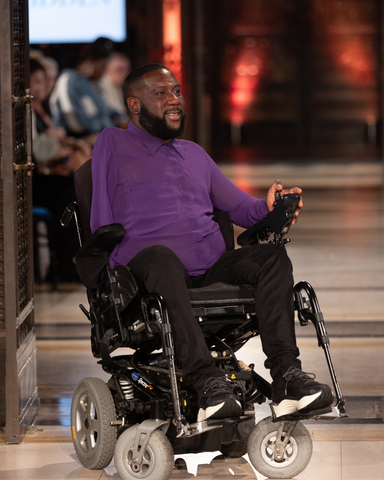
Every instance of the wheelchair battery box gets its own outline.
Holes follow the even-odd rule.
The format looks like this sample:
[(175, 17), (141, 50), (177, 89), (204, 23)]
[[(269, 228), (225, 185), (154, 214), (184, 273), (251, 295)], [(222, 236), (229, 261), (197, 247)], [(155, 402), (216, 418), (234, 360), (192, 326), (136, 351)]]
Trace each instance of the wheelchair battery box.
[(121, 312), (130, 304), (135, 297), (138, 291), (138, 287), (135, 279), (128, 266), (118, 265), (112, 269), (107, 266), (104, 279), (100, 283), (96, 291), (97, 303), (100, 316), (104, 323), (109, 324), (116, 320), (117, 320), (116, 311)]

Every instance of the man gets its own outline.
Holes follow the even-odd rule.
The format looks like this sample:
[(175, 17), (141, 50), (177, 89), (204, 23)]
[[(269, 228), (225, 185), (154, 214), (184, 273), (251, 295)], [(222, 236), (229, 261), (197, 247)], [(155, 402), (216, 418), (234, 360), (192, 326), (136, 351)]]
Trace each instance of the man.
[(77, 64), (76, 69), (66, 69), (59, 76), (50, 98), (50, 106), (53, 119), (57, 126), (65, 128), (68, 135), (84, 139), (93, 145), (98, 133), (105, 128), (114, 125), (112, 118), (114, 112), (109, 108), (102, 94), (97, 88), (96, 83), (104, 73), (107, 60), (109, 54), (102, 48), (95, 45), (85, 47), (80, 53)]
[[(214, 365), (201, 331), (191, 310), (187, 288), (205, 286), (219, 281), (231, 284), (251, 284), (255, 286), (256, 310), (263, 349), (267, 357), (265, 364), (273, 377), (272, 396), (278, 416), (309, 408), (320, 408), (331, 405), (333, 398), (330, 388), (314, 381), (314, 375), (302, 372), (295, 337), (293, 315), (293, 282), (291, 265), (284, 248), (271, 244), (259, 245), (226, 252), (223, 238), (218, 226), (213, 219), (213, 207), (228, 211), (233, 222), (243, 227), (249, 227), (273, 209), (275, 191), (301, 193), (299, 187), (284, 191), (280, 182), (276, 180), (269, 190), (266, 199), (256, 199), (241, 191), (226, 178), (205, 151), (195, 143), (177, 139), (183, 132), (185, 120), (185, 106), (179, 83), (170, 70), (161, 65), (152, 64), (134, 69), (125, 81), (124, 88), (132, 120), (125, 131), (115, 128), (106, 129), (99, 135), (94, 148), (92, 165), (93, 193), (91, 216), (91, 227), (94, 232), (99, 226), (119, 222), (126, 228), (126, 235), (110, 256), (110, 265), (127, 264), (141, 284), (149, 291), (155, 291), (165, 298), (169, 311), (177, 357), (181, 364), (184, 375), (191, 381), (198, 394), (200, 408), (198, 421), (213, 417), (240, 415), (241, 407), (222, 371)], [(301, 200), (293, 222), (299, 215), (302, 205)]]

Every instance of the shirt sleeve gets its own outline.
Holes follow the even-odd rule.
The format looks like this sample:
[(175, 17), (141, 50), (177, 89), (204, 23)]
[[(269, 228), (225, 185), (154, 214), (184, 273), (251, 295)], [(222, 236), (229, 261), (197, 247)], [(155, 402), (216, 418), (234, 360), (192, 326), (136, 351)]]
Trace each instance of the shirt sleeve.
[(253, 197), (244, 192), (232, 183), (221, 171), (214, 161), (207, 154), (211, 176), (211, 190), (210, 195), (213, 206), (229, 213), (233, 223), (244, 228), (248, 228), (258, 221), (264, 218), (269, 211), (266, 204), (266, 200)]
[(91, 227), (92, 233), (101, 226), (110, 224), (115, 222), (112, 208), (117, 182), (117, 173), (116, 156), (114, 150), (114, 144), (109, 134), (108, 128), (99, 134), (95, 143), (92, 156), (92, 183), (93, 187), (91, 211)]

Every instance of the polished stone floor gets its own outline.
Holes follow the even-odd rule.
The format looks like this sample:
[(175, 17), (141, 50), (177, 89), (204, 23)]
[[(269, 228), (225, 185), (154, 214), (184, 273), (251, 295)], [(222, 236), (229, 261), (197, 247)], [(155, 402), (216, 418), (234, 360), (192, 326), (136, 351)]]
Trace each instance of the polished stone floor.
[[(303, 176), (305, 207), (298, 223), (290, 232), (291, 242), (287, 247), (294, 266), (295, 281), (306, 280), (315, 288), (331, 339), (331, 349), (342, 391), (346, 399), (349, 418), (332, 422), (304, 422), (312, 436), (314, 448), (312, 458), (307, 468), (294, 478), (302, 480), (384, 480), (384, 214), (384, 202), (382, 192), (371, 179), (338, 187), (333, 183), (328, 189), (326, 182), (314, 184), (313, 179)], [(69, 428), (69, 412), (72, 393), (78, 381), (87, 376), (107, 377), (91, 355), (88, 322), (78, 308), (79, 303), (86, 303), (85, 291), (80, 285), (60, 285), (58, 291), (50, 293), (49, 288), (36, 288), (36, 323), (40, 406), (35, 425), (27, 434), (21, 445), (5, 445), (0, 435), (0, 478), (5, 480), (120, 479), (113, 463), (103, 471), (90, 471), (81, 466), (72, 447)], [(245, 458), (225, 459), (217, 454), (191, 455), (177, 461), (171, 479), (193, 478), (196, 472), (199, 479), (228, 478), (265, 479), (260, 473), (254, 471)], [(331, 383), (322, 350), (318, 347), (313, 326), (302, 327), (297, 323), (296, 329), (304, 370), (316, 373), (318, 380)], [(268, 379), (270, 374), (264, 369), (260, 340), (252, 339), (237, 355), (246, 363), (255, 363), (257, 371)], [(265, 404), (256, 409), (257, 421), (269, 415), (269, 407)], [(264, 184), (256, 193), (263, 194)]]

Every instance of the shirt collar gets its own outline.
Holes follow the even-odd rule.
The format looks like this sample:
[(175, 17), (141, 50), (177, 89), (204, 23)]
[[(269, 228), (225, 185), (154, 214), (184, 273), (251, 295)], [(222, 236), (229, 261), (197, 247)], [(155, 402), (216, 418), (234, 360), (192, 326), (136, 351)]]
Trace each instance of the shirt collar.
[(139, 137), (153, 157), (160, 147), (164, 145), (171, 146), (175, 149), (178, 154), (184, 159), (184, 149), (180, 141), (174, 138), (171, 142), (167, 143), (161, 141), (155, 137), (142, 130), (135, 125), (132, 121), (130, 121), (127, 129), (130, 133), (134, 133)]

